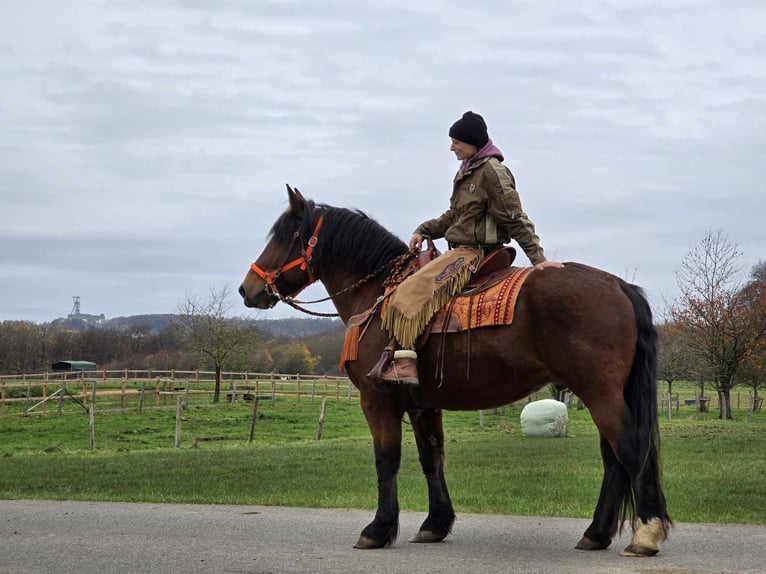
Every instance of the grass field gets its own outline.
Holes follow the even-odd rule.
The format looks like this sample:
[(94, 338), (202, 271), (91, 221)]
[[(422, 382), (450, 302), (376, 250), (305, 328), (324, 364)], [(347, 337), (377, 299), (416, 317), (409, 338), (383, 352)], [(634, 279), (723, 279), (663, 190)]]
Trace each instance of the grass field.
[[(183, 413), (180, 448), (174, 448), (175, 409), (95, 415), (95, 449), (89, 450), (88, 416), (75, 404), (68, 405), (63, 415), (8, 415), (0, 419), (0, 498), (252, 504), (374, 509), (377, 501), (371, 438), (358, 404), (347, 404), (344, 400), (327, 402), (322, 440), (316, 441), (319, 401), (281, 399), (259, 403), (254, 443), (247, 443), (252, 415), (252, 403), (189, 406)], [(601, 478), (597, 431), (585, 410), (570, 409), (570, 437), (557, 439), (530, 439), (522, 437), (519, 422), (521, 405), (501, 412), (485, 411), (481, 428), (478, 412), (445, 413), (448, 482), (457, 511), (588, 518), (593, 512)], [(715, 412), (698, 414), (684, 405), (672, 421), (661, 420), (664, 483), (671, 515), (676, 521), (766, 524), (766, 450), (763, 444), (766, 416), (756, 412), (748, 422), (743, 412), (736, 412), (736, 421), (718, 422)], [(401, 509), (425, 511), (427, 496), (413, 439), (405, 424), (405, 441), (399, 487)], [(193, 447), (198, 437), (219, 439)]]

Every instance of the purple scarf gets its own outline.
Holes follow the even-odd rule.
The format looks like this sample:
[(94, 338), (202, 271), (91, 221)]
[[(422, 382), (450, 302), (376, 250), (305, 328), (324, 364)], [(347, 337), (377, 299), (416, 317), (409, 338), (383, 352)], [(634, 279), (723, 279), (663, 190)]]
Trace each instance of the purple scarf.
[(488, 139), (487, 144), (483, 147), (473, 156), (462, 161), (460, 169), (463, 173), (473, 164), (482, 159), (489, 157), (497, 157), (502, 163), (504, 157), (500, 149), (495, 146), (491, 139)]

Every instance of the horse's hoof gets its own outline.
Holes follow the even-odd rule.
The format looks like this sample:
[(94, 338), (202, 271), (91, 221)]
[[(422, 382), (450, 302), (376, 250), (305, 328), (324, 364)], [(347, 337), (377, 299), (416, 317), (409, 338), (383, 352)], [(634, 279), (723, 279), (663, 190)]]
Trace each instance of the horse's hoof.
[(410, 539), (409, 542), (414, 543), (433, 543), (442, 541), (447, 535), (443, 535), (437, 534), (431, 531), (423, 530), (418, 532), (415, 536)]
[(601, 550), (605, 549), (609, 547), (612, 541), (603, 542), (599, 542), (591, 539), (585, 536), (584, 535), (575, 547), (575, 549), (584, 550)]
[(354, 548), (359, 549), (376, 549), (384, 547), (384, 543), (374, 540), (366, 536), (362, 535), (354, 546)]
[(649, 548), (630, 544), (630, 545), (621, 551), (620, 550), (620, 555), (624, 556), (633, 557), (648, 557), (653, 556), (657, 554), (660, 548)]
[(641, 521), (635, 531), (630, 544), (625, 549), (620, 552), (620, 555), (634, 557), (647, 557), (656, 555), (659, 551), (662, 543), (667, 537), (667, 523), (656, 517), (646, 522)]

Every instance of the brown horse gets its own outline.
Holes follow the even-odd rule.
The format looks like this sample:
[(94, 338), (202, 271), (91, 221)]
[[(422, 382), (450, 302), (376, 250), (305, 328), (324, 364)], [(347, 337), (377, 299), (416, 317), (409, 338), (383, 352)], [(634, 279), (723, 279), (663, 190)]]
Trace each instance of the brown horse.
[[(470, 410), (491, 408), (515, 402), (553, 381), (566, 386), (585, 403), (599, 432), (605, 474), (592, 521), (575, 548), (590, 550), (607, 548), (627, 517), (634, 534), (623, 555), (656, 555), (671, 523), (660, 481), (656, 388), (656, 335), (649, 306), (641, 290), (608, 273), (576, 263), (567, 263), (564, 267), (532, 272), (518, 295), (513, 325), (489, 327), (436, 337), (419, 352), (420, 387), (415, 394), (404, 385), (380, 386), (371, 384), (365, 377), (390, 339), (380, 327), (379, 312), (375, 312), (359, 344), (357, 360), (346, 363), (348, 376), (360, 392), (361, 405), (373, 438), (378, 485), (378, 507), (373, 521), (362, 530), (356, 548), (377, 548), (392, 544), (398, 533), (397, 475), (400, 463), (403, 414), (409, 413), (429, 494), (429, 513), (412, 542), (439, 542), (449, 535), (455, 516), (444, 475), (444, 439), (441, 409)], [(264, 251), (251, 266), (239, 290), (247, 307), (270, 308), (281, 300), (295, 305), (294, 295), (314, 280), (323, 282), (344, 324), (353, 316), (375, 307), (393, 265), (407, 255), (407, 245), (372, 219), (358, 211), (316, 204), (288, 186), (289, 207), (273, 225)]]

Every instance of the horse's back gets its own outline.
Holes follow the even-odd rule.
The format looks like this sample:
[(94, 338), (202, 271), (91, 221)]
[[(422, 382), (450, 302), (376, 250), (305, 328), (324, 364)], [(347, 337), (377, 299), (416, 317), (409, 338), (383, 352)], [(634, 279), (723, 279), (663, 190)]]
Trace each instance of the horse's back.
[(518, 295), (513, 324), (477, 329), (467, 332), (436, 337), (429, 344), (424, 357), (435, 378), (426, 384), (438, 387), (439, 391), (426, 394), (441, 398), (440, 405), (446, 408), (485, 408), (518, 400), (548, 383), (561, 382), (572, 388), (588, 384), (593, 390), (600, 385), (618, 386), (630, 371), (636, 344), (636, 326), (632, 303), (622, 290), (623, 281), (612, 274), (577, 263), (567, 263), (563, 268), (549, 268), (531, 273)]
[[(529, 314), (528, 320), (533, 321), (539, 328), (553, 324), (561, 327), (578, 324), (581, 328), (583, 323), (610, 329), (622, 324), (634, 328), (635, 322), (632, 303), (621, 287), (625, 282), (614, 275), (598, 269), (577, 263), (567, 263), (563, 268), (547, 268), (541, 271), (532, 272), (518, 297), (517, 312), (521, 315), (525, 313)], [(589, 331), (588, 336), (595, 335)]]

